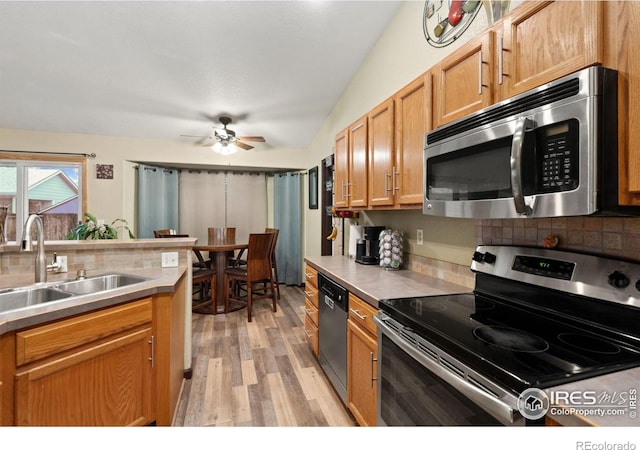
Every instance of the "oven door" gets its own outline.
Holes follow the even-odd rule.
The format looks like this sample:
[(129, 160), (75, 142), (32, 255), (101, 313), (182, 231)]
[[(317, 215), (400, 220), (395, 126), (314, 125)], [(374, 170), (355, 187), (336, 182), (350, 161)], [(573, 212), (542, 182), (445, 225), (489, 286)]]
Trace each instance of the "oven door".
[(377, 424), (383, 426), (424, 426), (435, 425), (454, 426), (524, 425), (525, 421), (515, 407), (517, 398), (449, 356), (385, 314), (381, 312), (374, 319), (378, 326), (378, 379)]

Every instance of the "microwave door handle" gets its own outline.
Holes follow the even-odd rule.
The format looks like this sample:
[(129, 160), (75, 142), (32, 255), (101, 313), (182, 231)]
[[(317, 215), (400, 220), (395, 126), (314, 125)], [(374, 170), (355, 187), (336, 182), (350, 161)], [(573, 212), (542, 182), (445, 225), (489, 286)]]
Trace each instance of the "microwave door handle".
[(522, 155), (524, 144), (525, 133), (533, 127), (533, 121), (524, 117), (517, 120), (513, 138), (510, 159), (511, 182), (513, 198), (516, 211), (519, 214), (530, 215), (533, 209), (525, 203), (522, 186)]

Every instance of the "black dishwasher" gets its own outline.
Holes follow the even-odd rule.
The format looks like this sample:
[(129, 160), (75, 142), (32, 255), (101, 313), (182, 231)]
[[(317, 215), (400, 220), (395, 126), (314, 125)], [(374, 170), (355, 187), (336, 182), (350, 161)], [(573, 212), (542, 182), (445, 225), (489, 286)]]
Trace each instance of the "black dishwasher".
[(344, 403), (347, 404), (346, 379), (346, 369), (347, 363), (346, 358), (347, 336), (348, 302), (348, 290), (320, 272), (318, 278), (319, 300), (319, 358), (321, 366)]

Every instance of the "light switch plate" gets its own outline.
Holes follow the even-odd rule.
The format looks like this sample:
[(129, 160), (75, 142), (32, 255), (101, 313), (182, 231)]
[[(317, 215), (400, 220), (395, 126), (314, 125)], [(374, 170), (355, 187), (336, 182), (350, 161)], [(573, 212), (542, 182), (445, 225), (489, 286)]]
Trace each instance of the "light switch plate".
[(423, 245), (423, 230), (421, 229), (417, 229), (417, 245)]
[(162, 266), (163, 268), (168, 267), (178, 267), (178, 252), (163, 252), (162, 255)]

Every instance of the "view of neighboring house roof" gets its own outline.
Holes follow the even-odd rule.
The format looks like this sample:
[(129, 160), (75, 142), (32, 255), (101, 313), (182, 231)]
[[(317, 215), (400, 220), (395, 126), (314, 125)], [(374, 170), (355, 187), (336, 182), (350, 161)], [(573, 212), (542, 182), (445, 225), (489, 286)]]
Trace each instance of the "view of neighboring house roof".
[(66, 200), (46, 208), (42, 209), (37, 212), (39, 214), (74, 214), (78, 212), (78, 197), (77, 195)]
[[(78, 185), (66, 174), (62, 170), (53, 168), (28, 168), (29, 198), (36, 200), (50, 200), (54, 205), (72, 199), (78, 195)], [(15, 197), (17, 188), (17, 170), (13, 167), (0, 167), (0, 196), (11, 197)]]

